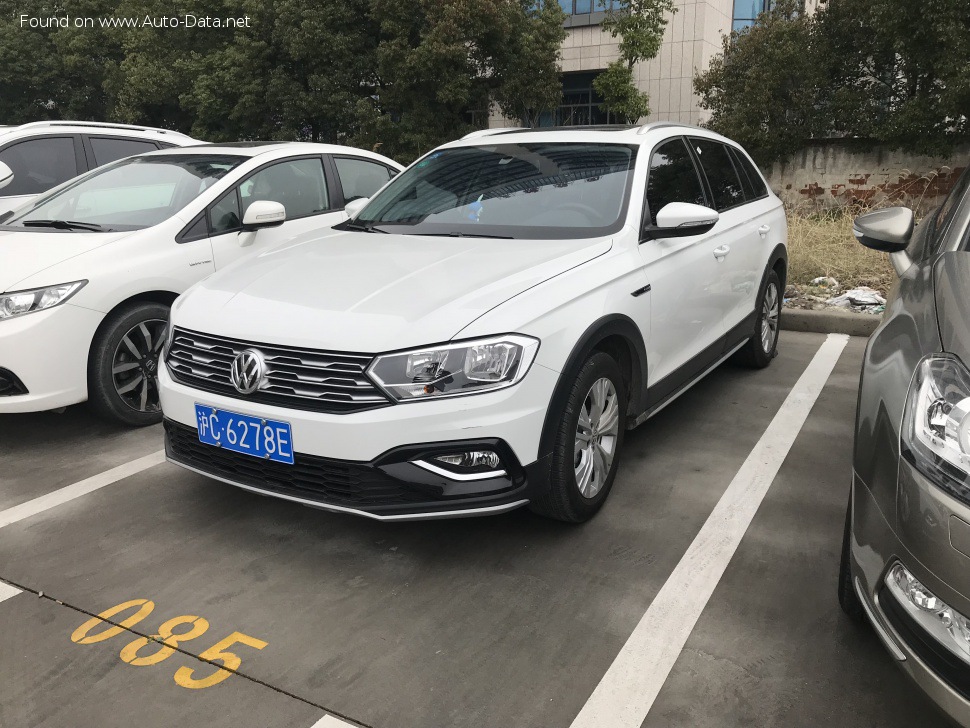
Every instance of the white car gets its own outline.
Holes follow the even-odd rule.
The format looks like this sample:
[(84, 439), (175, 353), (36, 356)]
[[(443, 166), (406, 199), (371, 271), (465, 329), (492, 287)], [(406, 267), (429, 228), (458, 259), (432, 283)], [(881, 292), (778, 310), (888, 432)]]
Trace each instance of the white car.
[(64, 121), (43, 121), (8, 127), (0, 127), (0, 214), (16, 208), (54, 187), (87, 171), (129, 156), (167, 148), (194, 145), (200, 142), (182, 133), (156, 128), (107, 123)]
[(171, 302), (191, 285), (240, 258), (309, 231), (328, 228), (346, 217), (343, 211), (346, 201), (372, 194), (402, 168), (393, 161), (373, 153), (347, 147), (304, 143), (250, 143), (185, 147), (134, 156), (97, 169), (52, 190), (18, 210), (0, 216), (0, 414), (56, 409), (88, 400), (99, 413), (130, 425), (147, 425), (161, 420), (157, 389), (158, 361)]
[(522, 506), (567, 522), (586, 521), (600, 508), (611, 489), (625, 432), (655, 414), (735, 352), (753, 367), (766, 367), (775, 355), (787, 262), (787, 227), (783, 206), (743, 149), (726, 139), (703, 129), (663, 123), (623, 130), (483, 131), (441, 147), (417, 161), (336, 228), (343, 232), (266, 251), (207, 279), (175, 301), (160, 384), (169, 461), (248, 490), (322, 508), (389, 520), (423, 519), (496, 513)]

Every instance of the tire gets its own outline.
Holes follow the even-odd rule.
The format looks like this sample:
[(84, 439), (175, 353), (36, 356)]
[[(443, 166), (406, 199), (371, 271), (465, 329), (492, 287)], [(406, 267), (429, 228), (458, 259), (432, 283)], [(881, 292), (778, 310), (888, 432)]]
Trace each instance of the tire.
[(88, 373), (89, 405), (100, 417), (130, 426), (147, 426), (161, 422), (162, 415), (158, 399), (157, 371), (160, 364), (160, 353), (169, 316), (169, 306), (150, 302), (139, 302), (112, 312), (101, 325), (93, 343), (89, 359)]
[(780, 280), (776, 271), (770, 270), (759, 294), (754, 329), (750, 339), (738, 353), (737, 358), (739, 362), (750, 367), (759, 369), (766, 368), (777, 355), (777, 350), (783, 295)]
[[(587, 521), (599, 511), (611, 490), (615, 477), (625, 431), (627, 394), (618, 364), (613, 358), (603, 352), (595, 352), (585, 362), (570, 390), (554, 441), (549, 490), (544, 497), (531, 503), (529, 508), (538, 514), (564, 522), (579, 523)], [(584, 440), (587, 444), (577, 452), (577, 444)], [(606, 416), (601, 418), (596, 414), (597, 409)], [(605, 408), (600, 407), (601, 402), (607, 403)], [(584, 423), (580, 429), (581, 416)], [(600, 434), (594, 434), (602, 427)]]
[(847, 508), (840, 565), (838, 584), (838, 595), (840, 606), (847, 616), (858, 624), (862, 624), (866, 621), (866, 617), (863, 606), (854, 588), (850, 554), (851, 540), (851, 499)]

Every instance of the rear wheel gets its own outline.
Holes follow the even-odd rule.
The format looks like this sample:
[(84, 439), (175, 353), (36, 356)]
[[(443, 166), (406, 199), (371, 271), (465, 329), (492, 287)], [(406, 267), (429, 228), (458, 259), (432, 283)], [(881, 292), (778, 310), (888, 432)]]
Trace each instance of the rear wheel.
[(851, 565), (851, 498), (846, 514), (838, 586), (838, 596), (842, 610), (854, 621), (862, 624), (865, 620), (864, 608), (854, 587)]
[(134, 426), (145, 426), (160, 422), (162, 417), (158, 391), (158, 369), (169, 313), (168, 307), (157, 303), (141, 302), (111, 313), (102, 326), (93, 344), (89, 364), (89, 403), (98, 414), (108, 419)]
[(618, 364), (609, 355), (597, 351), (586, 361), (570, 391), (557, 433), (553, 451), (549, 492), (541, 499), (529, 504), (532, 511), (554, 519), (576, 523), (588, 520), (600, 509), (613, 485), (625, 430), (626, 394)]
[(738, 358), (742, 363), (755, 368), (766, 368), (777, 354), (778, 336), (783, 298), (779, 276), (773, 269), (768, 274), (760, 294), (756, 311), (756, 317), (754, 329), (748, 342), (738, 353)]

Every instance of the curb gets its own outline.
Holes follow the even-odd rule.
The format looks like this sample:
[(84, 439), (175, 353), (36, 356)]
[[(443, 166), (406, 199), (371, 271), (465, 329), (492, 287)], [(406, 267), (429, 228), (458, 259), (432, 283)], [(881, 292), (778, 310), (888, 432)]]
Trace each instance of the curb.
[(820, 333), (834, 333), (865, 337), (870, 336), (883, 320), (881, 315), (851, 313), (843, 311), (810, 310), (786, 308), (782, 312), (780, 329), (790, 331)]

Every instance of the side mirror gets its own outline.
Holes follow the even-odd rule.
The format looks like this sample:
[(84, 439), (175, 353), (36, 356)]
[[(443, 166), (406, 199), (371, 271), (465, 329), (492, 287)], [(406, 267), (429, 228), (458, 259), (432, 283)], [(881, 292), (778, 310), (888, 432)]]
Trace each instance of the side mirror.
[(644, 225), (642, 240), (686, 237), (704, 234), (711, 231), (719, 220), (719, 213), (709, 208), (699, 205), (681, 202), (675, 202), (665, 205), (657, 214), (657, 225)]
[(369, 198), (361, 197), (350, 201), (345, 204), (344, 212), (346, 213), (349, 219), (354, 219), (369, 201)]
[(244, 215), (242, 226), (242, 231), (253, 231), (264, 228), (282, 225), (286, 219), (285, 207), (276, 201), (257, 200), (250, 204)]
[(903, 207), (895, 207), (874, 212), (861, 216), (854, 221), (853, 234), (863, 246), (886, 253), (895, 253), (903, 251), (909, 246), (915, 225), (915, 215), (911, 209)]
[(0, 162), (0, 188), (6, 187), (8, 185), (14, 180), (14, 173), (6, 163)]

